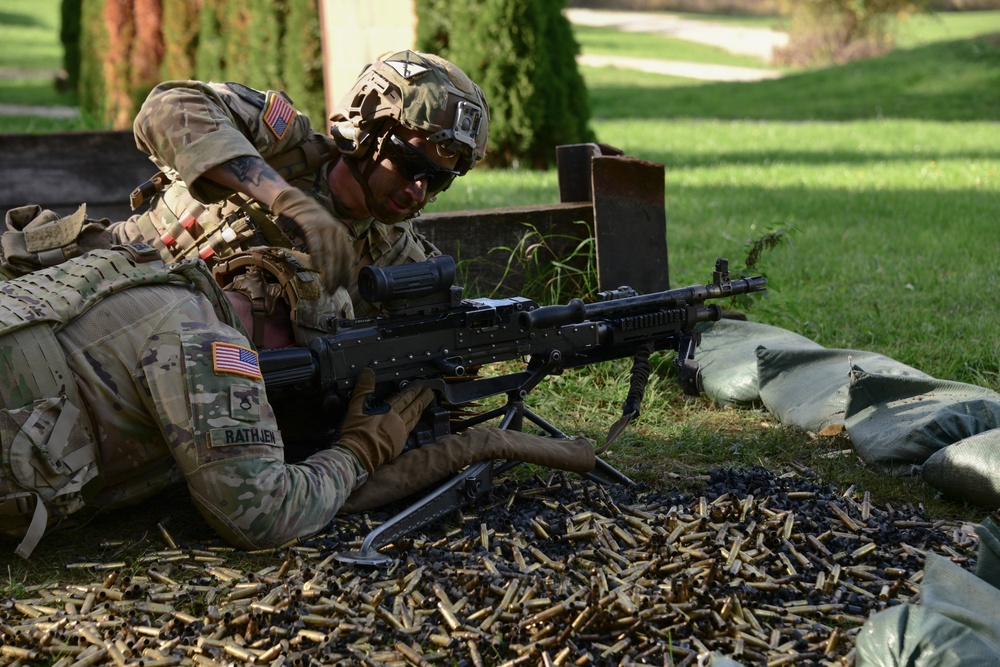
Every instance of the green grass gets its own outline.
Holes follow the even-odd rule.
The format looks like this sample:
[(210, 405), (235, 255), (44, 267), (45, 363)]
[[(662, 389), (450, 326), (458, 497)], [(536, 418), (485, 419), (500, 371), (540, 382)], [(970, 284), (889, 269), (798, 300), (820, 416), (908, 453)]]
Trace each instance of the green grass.
[(941, 41), (951, 41), (1000, 32), (1000, 11), (970, 11), (968, 12), (933, 12), (902, 17), (895, 25), (894, 35), (896, 44), (905, 48)]
[(4, 44), (0, 52), (0, 68), (13, 68), (33, 70), (54, 70), (61, 67), (62, 59), (62, 47), (59, 40), (60, 18), (60, 2), (56, 0), (5, 0), (0, 11), (0, 43)]
[[(990, 39), (971, 39), (899, 51), (876, 60), (798, 74), (778, 81), (692, 85), (684, 80), (639, 73), (585, 69), (599, 139), (631, 155), (665, 164), (671, 276), (674, 285), (706, 281), (714, 256), (743, 260), (745, 243), (777, 225), (792, 225), (791, 243), (767, 254), (771, 293), (759, 313), (767, 322), (807, 335), (824, 345), (878, 351), (944, 379), (978, 383), (1000, 391), (1000, 344), (991, 332), (998, 306), (996, 260), (1000, 246), (994, 228), (1000, 197), (1000, 49)], [(486, 193), (502, 193), (510, 205), (550, 202), (552, 197), (531, 199), (532, 188), (509, 190), (504, 180), (524, 175), (482, 170), (462, 179), (441, 200), (449, 209), (476, 208)], [(956, 298), (974, 285), (972, 302)]]
[[(7, 0), (0, 11), (0, 42), (4, 45), (0, 52), (0, 99), (3, 103), (44, 106), (74, 106), (78, 103), (75, 93), (56, 90), (56, 73), (62, 68), (62, 45), (59, 40), (60, 20), (60, 3), (56, 0)], [(50, 118), (0, 115), (0, 133), (41, 133), (45, 132), (96, 129), (97, 125), (78, 118)]]
[(660, 121), (683, 118), (742, 119), (790, 121), (815, 120), (838, 121), (881, 118), (945, 121), (995, 120), (1000, 103), (1000, 46), (989, 37), (950, 42), (936, 43), (914, 49), (898, 50), (882, 58), (788, 75), (780, 79), (749, 83), (693, 83), (689, 80), (606, 68), (583, 70), (590, 90), (592, 110), (596, 119), (647, 118)]
[[(715, 256), (741, 262), (748, 242), (775, 228), (791, 226), (790, 243), (766, 253), (762, 267), (770, 281), (768, 298), (754, 306), (751, 318), (803, 334), (826, 346), (880, 352), (940, 378), (977, 384), (1000, 392), (1000, 344), (994, 320), (1000, 306), (995, 220), (1000, 200), (1000, 110), (996, 82), (997, 46), (987, 38), (928, 44), (868, 62), (807, 72), (764, 83), (693, 83), (688, 80), (615, 70), (585, 69), (599, 140), (666, 166), (666, 211), (672, 285), (706, 282)], [(670, 385), (673, 370), (666, 367), (640, 423), (616, 449), (612, 462), (639, 477), (702, 470), (711, 466), (761, 463), (777, 469), (798, 460), (841, 487), (858, 484), (881, 502), (907, 500), (940, 512), (978, 518), (976, 509), (941, 501), (922, 483), (885, 475), (846, 456), (823, 457), (850, 448), (840, 439), (811, 440), (794, 429), (776, 427), (765, 412), (720, 410), (701, 400), (688, 400)], [(621, 401), (626, 367), (613, 365), (607, 371), (569, 374), (536, 390), (548, 412), (599, 440)], [(481, 193), (501, 191), (509, 172), (476, 171), (459, 181), (438, 204), (454, 209), (477, 207)], [(510, 197), (509, 205), (535, 203), (523, 188)]]

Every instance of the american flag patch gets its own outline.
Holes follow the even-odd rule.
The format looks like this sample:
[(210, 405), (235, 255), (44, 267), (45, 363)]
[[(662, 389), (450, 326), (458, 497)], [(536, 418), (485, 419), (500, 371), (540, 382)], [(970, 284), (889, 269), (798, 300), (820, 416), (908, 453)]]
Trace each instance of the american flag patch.
[(273, 92), (269, 94), (269, 100), (264, 115), (264, 123), (279, 140), (283, 137), (296, 113), (295, 109), (290, 106), (282, 97)]
[(228, 343), (218, 342), (213, 342), (213, 365), (216, 373), (231, 373), (257, 379), (262, 379), (257, 353), (250, 349)]

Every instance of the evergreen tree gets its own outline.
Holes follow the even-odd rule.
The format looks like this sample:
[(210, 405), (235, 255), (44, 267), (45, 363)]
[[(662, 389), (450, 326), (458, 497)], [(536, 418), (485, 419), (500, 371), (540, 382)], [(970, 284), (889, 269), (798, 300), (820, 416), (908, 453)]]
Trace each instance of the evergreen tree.
[(196, 74), (195, 59), (199, 44), (198, 33), (200, 0), (170, 0), (163, 3), (163, 13), (162, 20), (164, 44), (164, 55), (161, 67), (161, 78), (166, 80), (195, 78)]
[(71, 89), (76, 89), (79, 81), (81, 53), (80, 49), (82, 0), (62, 0), (61, 5), (60, 39), (63, 46), (63, 68), (66, 73), (66, 86)]
[(247, 38), (250, 48), (245, 59), (253, 76), (248, 82), (259, 87), (269, 89), (281, 89), (283, 85), (281, 79), (281, 41), (285, 17), (284, 0), (249, 0), (250, 11)]
[(555, 163), (555, 146), (595, 140), (589, 125), (590, 113), (586, 87), (574, 61), (579, 49), (567, 20), (563, 14), (564, 0), (471, 0), (450, 6), (451, 20), (446, 39), (441, 37), (440, 19), (426, 18), (423, 11), (435, 3), (418, 2), (418, 22), (430, 21), (433, 26), (421, 32), (424, 45), (447, 44), (442, 54), (460, 67), (483, 88), (491, 108), (490, 136), (486, 162), (496, 165), (545, 168)]
[(225, 80), (226, 65), (223, 35), (224, 18), (228, 4), (226, 0), (203, 0), (199, 17), (199, 32), (197, 53), (195, 57), (195, 64), (196, 78), (205, 81), (220, 81)]
[(77, 89), (81, 111), (106, 123), (105, 107), (106, 89), (106, 79), (102, 54), (106, 53), (108, 41), (107, 29), (103, 18), (104, 0), (82, 0), (80, 18), (81, 31), (80, 36), (79, 51), (81, 55)]
[(318, 7), (315, 0), (287, 0), (287, 15), (282, 50), (282, 85), (293, 101), (297, 110), (308, 115), (315, 129), (325, 133), (326, 119), (326, 105), (324, 91), (323, 61)]

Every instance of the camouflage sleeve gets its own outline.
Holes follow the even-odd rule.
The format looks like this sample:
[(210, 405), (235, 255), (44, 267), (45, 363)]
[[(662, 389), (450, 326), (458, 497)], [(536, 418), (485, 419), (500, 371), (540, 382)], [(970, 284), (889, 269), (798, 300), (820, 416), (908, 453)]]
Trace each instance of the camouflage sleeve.
[(267, 548), (319, 532), (333, 517), (351, 491), (365, 481), (366, 474), (354, 454), (337, 446), (314, 454), (299, 464), (285, 464), (282, 439), (252, 352), (245, 337), (216, 319), (207, 300), (195, 292), (158, 325), (141, 355), (135, 373), (152, 411), (156, 414), (169, 447), (186, 480), (193, 501), (208, 522), (227, 541), (244, 548)]
[(236, 158), (257, 155), (267, 158), (301, 142), (310, 132), (310, 123), (307, 117), (295, 111), (287, 97), (275, 91), (258, 91), (236, 83), (204, 83), (196, 81), (168, 81), (156, 86), (147, 97), (135, 119), (133, 128), (138, 148), (149, 155), (155, 164), (173, 178), (179, 178), (188, 184), (191, 194), (204, 203), (218, 201), (233, 193), (201, 178), (206, 171)]

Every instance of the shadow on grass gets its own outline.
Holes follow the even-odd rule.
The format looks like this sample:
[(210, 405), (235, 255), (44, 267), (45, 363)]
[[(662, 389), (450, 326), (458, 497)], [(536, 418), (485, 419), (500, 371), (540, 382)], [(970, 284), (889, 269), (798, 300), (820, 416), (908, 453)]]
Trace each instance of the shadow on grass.
[(21, 27), (34, 27), (45, 26), (46, 24), (35, 17), (27, 14), (5, 11), (0, 11), (0, 25), (5, 25)]
[(997, 120), (1000, 116), (1000, 36), (993, 35), (896, 51), (883, 57), (829, 68), (788, 75), (781, 79), (756, 82), (679, 85), (677, 79), (650, 75), (644, 79), (648, 85), (636, 86), (633, 76), (611, 77), (600, 74), (589, 78), (588, 82), (594, 119), (652, 118), (659, 119), (681, 118), (783, 120), (822, 120), (837, 121), (880, 118), (948, 121)]
[(790, 146), (788, 149), (766, 149), (745, 151), (701, 153), (685, 153), (675, 149), (659, 151), (654, 148), (644, 149), (642, 158), (665, 165), (668, 170), (711, 167), (718, 168), (729, 166), (760, 167), (764, 165), (772, 167), (780, 165), (791, 166), (799, 165), (812, 167), (828, 165), (844, 165), (908, 163), (922, 162), (927, 163), (945, 158), (949, 160), (1000, 160), (1000, 151), (994, 150), (948, 152), (944, 154), (940, 151), (917, 148), (908, 152), (896, 151), (878, 152), (868, 151), (825, 150), (821, 149), (811, 150)]

